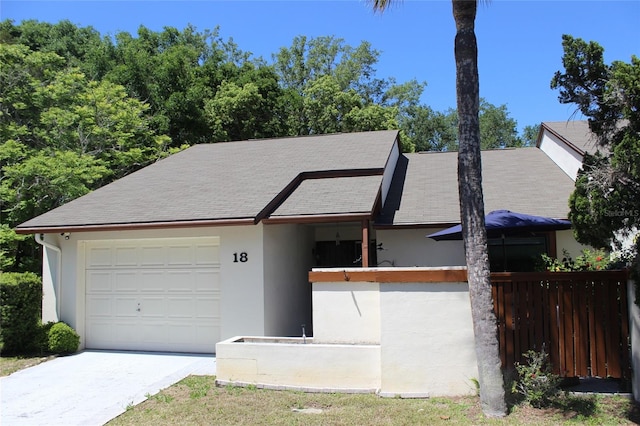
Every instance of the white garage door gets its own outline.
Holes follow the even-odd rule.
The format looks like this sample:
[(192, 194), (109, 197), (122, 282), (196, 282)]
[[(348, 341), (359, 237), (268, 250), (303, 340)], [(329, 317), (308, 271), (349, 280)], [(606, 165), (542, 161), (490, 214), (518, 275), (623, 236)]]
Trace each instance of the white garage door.
[(220, 322), (219, 237), (209, 238), (88, 241), (85, 247), (86, 323), (86, 348), (97, 349), (138, 350), (213, 353), (220, 338)]

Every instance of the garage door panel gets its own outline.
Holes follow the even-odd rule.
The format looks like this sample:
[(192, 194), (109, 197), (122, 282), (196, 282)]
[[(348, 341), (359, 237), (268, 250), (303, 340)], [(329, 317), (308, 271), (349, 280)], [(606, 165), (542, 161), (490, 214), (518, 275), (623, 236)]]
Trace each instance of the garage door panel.
[(139, 304), (138, 298), (129, 296), (129, 297), (116, 296), (111, 299), (111, 303), (112, 307), (113, 317), (118, 318), (134, 318), (138, 317), (139, 311), (138, 312)]
[(208, 244), (210, 245), (195, 245), (195, 266), (214, 266), (219, 265), (219, 245)]
[(208, 319), (211, 320), (220, 318), (219, 298), (213, 297), (208, 298), (197, 298), (195, 305), (195, 313), (194, 318), (204, 320)]
[(220, 285), (219, 238), (189, 239), (160, 239), (87, 242), (85, 254), (86, 312), (87, 348), (106, 349), (147, 350), (190, 352), (215, 352), (215, 345), (220, 339)]
[(138, 249), (135, 247), (117, 247), (114, 249), (115, 255), (115, 261), (114, 266), (121, 267), (132, 267), (138, 266)]
[(112, 251), (110, 247), (92, 247), (87, 250), (86, 257), (86, 262), (88, 267), (111, 267), (113, 263), (111, 253)]
[(88, 271), (86, 275), (86, 288), (88, 293), (107, 292), (111, 292), (112, 288), (112, 276), (111, 272), (107, 271)]
[(165, 249), (163, 246), (144, 246), (146, 247), (141, 247), (140, 266), (145, 267), (153, 267), (164, 266), (166, 262), (166, 258)]
[[(213, 341), (217, 342), (220, 341), (220, 330), (219, 323), (214, 323), (212, 324), (200, 324), (195, 327), (195, 340), (200, 342), (209, 340), (213, 335)], [(214, 343), (212, 351), (215, 351), (215, 345)]]
[(141, 270), (138, 279), (139, 279), (137, 288), (140, 292), (145, 293), (149, 292), (154, 293), (163, 292), (166, 290), (165, 277), (165, 272), (160, 270)]
[(112, 316), (111, 302), (111, 298), (106, 296), (102, 297), (97, 296), (93, 296), (87, 299), (86, 309), (91, 318), (110, 317)]
[(111, 337), (111, 342), (117, 342), (134, 343), (138, 342), (140, 338), (139, 333), (139, 328), (135, 326), (135, 323), (123, 322), (116, 322), (113, 326)]
[(216, 269), (204, 270), (199, 270), (195, 271), (193, 276), (194, 284), (194, 288), (196, 292), (203, 293), (208, 293), (215, 292), (221, 288), (220, 283), (220, 275), (219, 270), (217, 267)]
[(194, 264), (193, 257), (192, 245), (183, 245), (181, 246), (172, 246), (168, 247), (168, 253), (167, 266), (190, 266)]
[(140, 328), (141, 332), (140, 340), (145, 343), (150, 344), (163, 344), (166, 348), (167, 338), (167, 333), (165, 325), (163, 321), (156, 322), (151, 322), (143, 324)]
[(177, 319), (193, 319), (194, 308), (195, 300), (192, 298), (169, 297), (168, 302), (168, 318)]
[(194, 277), (195, 273), (191, 270), (169, 270), (166, 277), (167, 291), (171, 293), (193, 293), (195, 281)]
[(113, 335), (114, 329), (113, 325), (109, 322), (105, 322), (93, 321), (90, 328), (87, 329), (87, 345), (95, 348), (102, 349), (104, 345), (114, 341)]
[(139, 273), (133, 269), (128, 271), (116, 271), (112, 272), (113, 276), (113, 282), (114, 292), (136, 292), (138, 287), (138, 277)]
[(166, 313), (167, 306), (166, 299), (162, 297), (142, 297), (140, 304), (141, 307), (140, 314), (143, 318), (158, 318), (162, 319), (165, 317)]
[(196, 341), (196, 337), (195, 328), (192, 324), (181, 324), (173, 323), (169, 325), (168, 324), (167, 328), (169, 332), (167, 334), (168, 338), (168, 342), (172, 344), (184, 345)]

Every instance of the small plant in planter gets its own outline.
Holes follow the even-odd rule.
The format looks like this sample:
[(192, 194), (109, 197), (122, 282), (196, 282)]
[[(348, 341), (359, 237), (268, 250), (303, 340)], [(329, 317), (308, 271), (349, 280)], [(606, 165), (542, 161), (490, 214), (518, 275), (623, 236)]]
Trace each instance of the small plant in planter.
[(63, 322), (59, 322), (52, 325), (48, 334), (48, 345), (49, 351), (58, 354), (70, 354), (76, 352), (78, 349), (80, 341), (79, 335), (70, 326)]
[(560, 377), (552, 372), (547, 353), (543, 350), (539, 352), (531, 350), (522, 355), (527, 360), (526, 364), (516, 363), (515, 367), (518, 374), (518, 378), (515, 384), (517, 392), (522, 395), (524, 401), (533, 407), (540, 408), (549, 406), (557, 396), (559, 392)]

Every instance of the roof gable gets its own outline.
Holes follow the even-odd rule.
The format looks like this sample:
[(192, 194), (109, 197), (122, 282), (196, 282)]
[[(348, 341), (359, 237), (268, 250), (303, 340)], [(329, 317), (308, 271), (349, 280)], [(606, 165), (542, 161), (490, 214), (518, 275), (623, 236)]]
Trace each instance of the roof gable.
[[(582, 156), (587, 152), (593, 153), (599, 149), (595, 135), (591, 132), (587, 121), (581, 120), (575, 121), (543, 122), (541, 126), (541, 132), (547, 131), (554, 135), (570, 148)], [(542, 140), (542, 132), (538, 142), (539, 147)]]

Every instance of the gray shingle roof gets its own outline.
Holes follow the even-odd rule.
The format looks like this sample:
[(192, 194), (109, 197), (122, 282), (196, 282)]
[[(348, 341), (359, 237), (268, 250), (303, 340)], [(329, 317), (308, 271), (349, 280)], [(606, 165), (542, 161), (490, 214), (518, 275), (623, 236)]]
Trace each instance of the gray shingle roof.
[[(568, 213), (568, 198), (574, 188), (574, 182), (543, 152), (536, 148), (482, 151), (483, 189), (486, 213), (500, 208), (529, 214), (559, 218), (566, 218)], [(405, 154), (401, 159), (388, 200), (377, 223), (399, 225), (423, 225), (452, 224), (460, 222), (457, 177), (457, 152), (432, 152), (430, 153)]]
[(382, 174), (372, 176), (345, 177), (321, 179), (312, 179), (304, 180), (296, 190), (274, 212), (270, 217), (287, 216), (296, 216), (326, 214), (364, 214), (372, 211), (382, 182)]
[(542, 126), (563, 139), (565, 143), (575, 148), (579, 154), (584, 155), (585, 152), (593, 153), (598, 150), (598, 144), (594, 134), (589, 130), (588, 122), (583, 120), (584, 121), (570, 121), (548, 122), (543, 122)]
[[(253, 219), (301, 173), (341, 170), (383, 169), (396, 142), (397, 131), (367, 132), (197, 145), (147, 167), (60, 207), (19, 225), (18, 229), (56, 228), (126, 224), (145, 224), (166, 222)], [(329, 198), (327, 202), (341, 202), (340, 206), (321, 203), (314, 198), (319, 182), (304, 183), (295, 192), (292, 200), (281, 205), (278, 214), (310, 214), (322, 204), (322, 210), (315, 213), (339, 213), (343, 211), (361, 211), (367, 203), (372, 207), (375, 201), (371, 188), (374, 180), (354, 178), (358, 181), (367, 180), (366, 188), (361, 197), (349, 197)], [(336, 184), (337, 190), (356, 187), (351, 184), (345, 185), (343, 181), (337, 180), (323, 184)], [(379, 188), (380, 177), (376, 176)]]

